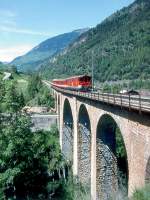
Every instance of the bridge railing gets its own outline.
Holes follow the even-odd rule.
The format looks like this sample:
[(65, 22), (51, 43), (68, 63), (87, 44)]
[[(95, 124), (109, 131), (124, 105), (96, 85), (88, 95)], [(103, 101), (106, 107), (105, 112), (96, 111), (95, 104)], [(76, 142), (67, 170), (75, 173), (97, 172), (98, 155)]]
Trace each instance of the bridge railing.
[(129, 109), (129, 110), (132, 109), (139, 110), (139, 112), (150, 112), (150, 98), (146, 97), (142, 97), (141, 95), (130, 95), (132, 94), (126, 95), (120, 94), (102, 93), (90, 92), (74, 91), (60, 88), (52, 86), (52, 88), (60, 92), (67, 93), (65, 94), (70, 94), (76, 96), (84, 97), (89, 99), (98, 101), (122, 107), (125, 107)]

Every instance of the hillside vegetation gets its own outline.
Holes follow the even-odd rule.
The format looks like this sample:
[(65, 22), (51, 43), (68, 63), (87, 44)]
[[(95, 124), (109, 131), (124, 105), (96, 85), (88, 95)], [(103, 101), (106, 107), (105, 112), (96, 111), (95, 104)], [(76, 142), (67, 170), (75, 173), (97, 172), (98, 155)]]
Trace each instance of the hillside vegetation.
[[(54, 100), (49, 90), (42, 82), (41, 78), (36, 74), (30, 75), (26, 75), (22, 73), (19, 73), (15, 67), (3, 70), (5, 69), (0, 69), (0, 82), (5, 85), (6, 90), (12, 88), (12, 84), (15, 88), (19, 96), (18, 98), (21, 98), (23, 103), (22, 102), (23, 106), (27, 105), (28, 106), (45, 106), (49, 108), (49, 109), (54, 107)], [(11, 73), (11, 77), (9, 79), (5, 80), (3, 80), (5, 71)], [(6, 108), (5, 104), (3, 104), (2, 108), (1, 108), (4, 113), (6, 109)]]
[(41, 69), (41, 74), (48, 79), (56, 77), (61, 77), (73, 75), (86, 74), (84, 73), (91, 74), (92, 56), (93, 53), (94, 73), (95, 79), (101, 82), (113, 80), (113, 81), (125, 79), (149, 79), (150, 77), (150, 10), (150, 1), (146, 0), (136, 0), (133, 4), (115, 13), (94, 28), (83, 34), (63, 53), (59, 54), (49, 61), (47, 61)]
[(26, 54), (22, 56), (15, 58), (11, 63), (11, 64), (16, 65), (20, 72), (21, 71), (27, 72), (29, 71), (33, 71), (38, 69), (40, 64), (44, 62), (45, 59), (49, 59), (50, 58), (57, 53), (63, 50), (71, 43), (76, 39), (84, 32), (88, 29), (81, 29), (79, 30), (78, 30), (63, 34), (50, 38), (44, 41), (30, 51)]
[(9, 69), (9, 67), (6, 63), (5, 65), (4, 63), (0, 61), (0, 69), (1, 71), (7, 69), (5, 68)]

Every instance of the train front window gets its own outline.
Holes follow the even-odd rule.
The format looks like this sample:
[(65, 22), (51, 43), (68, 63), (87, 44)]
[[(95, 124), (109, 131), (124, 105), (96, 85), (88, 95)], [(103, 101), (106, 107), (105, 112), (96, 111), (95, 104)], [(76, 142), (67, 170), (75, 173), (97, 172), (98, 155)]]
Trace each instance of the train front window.
[(84, 82), (88, 82), (88, 80), (89, 82), (88, 77), (84, 77)]
[(87, 77), (87, 81), (90, 82), (91, 81), (91, 77)]
[(82, 77), (78, 80), (82, 83), (83, 83), (87, 81), (86, 78), (87, 77)]
[(82, 82), (82, 78), (79, 78), (79, 82)]

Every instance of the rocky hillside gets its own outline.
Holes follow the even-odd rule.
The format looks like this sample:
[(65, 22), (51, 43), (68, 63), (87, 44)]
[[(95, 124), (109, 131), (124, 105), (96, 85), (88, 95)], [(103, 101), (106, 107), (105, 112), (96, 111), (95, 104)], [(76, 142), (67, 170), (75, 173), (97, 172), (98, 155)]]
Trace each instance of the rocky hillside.
[(10, 64), (12, 65), (16, 65), (19, 70), (22, 71), (32, 71), (37, 70), (39, 65), (44, 62), (42, 61), (51, 57), (57, 53), (61, 52), (63, 50), (76, 39), (84, 32), (88, 30), (89, 29), (81, 29), (79, 30), (73, 31), (68, 33), (62, 34), (52, 38), (48, 39), (40, 44), (34, 48), (29, 52), (23, 56), (18, 57), (11, 62)]
[(106, 19), (100, 24), (94, 28), (81, 35), (73, 44), (62, 53), (57, 55), (50, 60), (45, 62), (44, 67), (42, 67), (41, 72), (43, 76), (49, 79), (51, 78), (82, 74), (86, 73), (91, 74), (92, 53), (93, 54), (93, 58), (95, 78), (99, 81), (113, 80), (113, 81), (125, 79), (135, 79), (139, 78), (146, 79), (150, 78), (150, 11), (150, 0), (136, 0), (133, 4), (118, 11)]

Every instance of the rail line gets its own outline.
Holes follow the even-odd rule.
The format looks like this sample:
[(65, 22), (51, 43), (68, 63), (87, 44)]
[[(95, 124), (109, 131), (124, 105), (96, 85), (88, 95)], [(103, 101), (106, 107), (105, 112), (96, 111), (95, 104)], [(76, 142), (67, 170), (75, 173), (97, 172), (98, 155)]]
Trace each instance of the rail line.
[(118, 106), (122, 108), (127, 108), (130, 110), (138, 110), (141, 114), (141, 112), (145, 112), (150, 113), (150, 98), (141, 96), (142, 95), (133, 95), (129, 94), (129, 95), (118, 94), (104, 93), (88, 92), (76, 91), (64, 89), (52, 86), (51, 87), (51, 83), (48, 81), (44, 81), (44, 83), (59, 92), (66, 93), (64, 94), (69, 94), (75, 96), (81, 97), (92, 100), (97, 101), (104, 103), (111, 104), (109, 105), (114, 105)]

